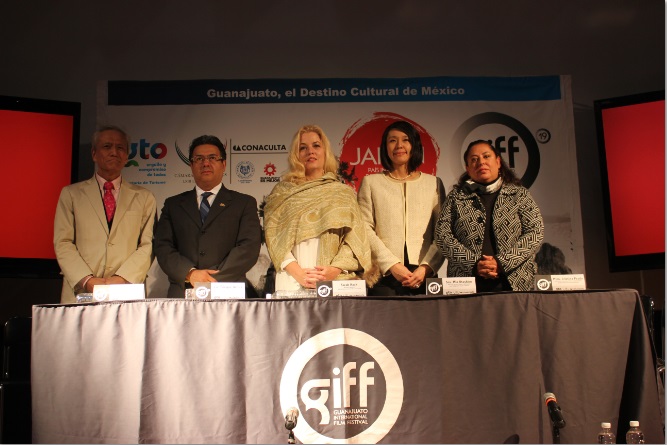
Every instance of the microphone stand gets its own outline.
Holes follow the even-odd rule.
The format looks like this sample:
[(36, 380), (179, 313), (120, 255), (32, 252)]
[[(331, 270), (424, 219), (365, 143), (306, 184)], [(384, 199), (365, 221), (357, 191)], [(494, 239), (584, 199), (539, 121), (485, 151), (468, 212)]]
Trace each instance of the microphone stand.
[(296, 444), (296, 440), (293, 431), (297, 424), (297, 420), (299, 413), (297, 408), (290, 408), (287, 412), (285, 419), (285, 428), (289, 431), (287, 443), (290, 444)]
[(554, 444), (560, 444), (560, 429), (566, 426), (566, 422), (563, 418), (560, 407), (557, 404), (555, 397), (552, 393), (546, 393), (544, 396), (552, 426), (552, 436)]
[(552, 422), (552, 432), (553, 444), (560, 444), (560, 429), (557, 425), (556, 422)]
[(287, 443), (290, 444), (296, 444), (296, 440), (293, 431), (296, 425), (296, 421), (290, 421), (286, 420), (285, 425), (285, 427), (288, 431), (288, 438)]

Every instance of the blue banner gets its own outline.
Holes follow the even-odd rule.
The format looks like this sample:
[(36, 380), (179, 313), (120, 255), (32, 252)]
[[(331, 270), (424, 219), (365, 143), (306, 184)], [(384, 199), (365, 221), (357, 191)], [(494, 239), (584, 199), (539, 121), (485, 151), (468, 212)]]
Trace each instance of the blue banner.
[(447, 101), (501, 101), (508, 102), (560, 100), (562, 96), (559, 76), (536, 76), (532, 77), (426, 77), (422, 78), (289, 79), (205, 80), (164, 81), (108, 81), (108, 105), (153, 105), (307, 103)]

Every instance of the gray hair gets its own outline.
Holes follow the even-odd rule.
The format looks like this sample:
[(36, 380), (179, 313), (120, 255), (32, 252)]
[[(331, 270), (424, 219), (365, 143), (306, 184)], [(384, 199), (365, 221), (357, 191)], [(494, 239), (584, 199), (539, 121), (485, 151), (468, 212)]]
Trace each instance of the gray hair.
[(130, 138), (124, 130), (118, 126), (114, 125), (103, 125), (98, 127), (97, 131), (95, 131), (92, 137), (92, 148), (95, 149), (97, 145), (98, 140), (101, 133), (107, 131), (115, 131), (121, 134), (124, 138), (127, 144), (129, 151), (130, 143)]

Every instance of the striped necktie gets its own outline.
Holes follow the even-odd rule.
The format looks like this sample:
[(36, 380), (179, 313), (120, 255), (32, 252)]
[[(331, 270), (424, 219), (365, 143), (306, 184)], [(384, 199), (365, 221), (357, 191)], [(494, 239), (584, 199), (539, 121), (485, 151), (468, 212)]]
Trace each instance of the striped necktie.
[(203, 224), (210, 210), (210, 205), (208, 201), (208, 197), (214, 194), (211, 192), (204, 192), (201, 196), (202, 198), (200, 206), (200, 210), (201, 220)]

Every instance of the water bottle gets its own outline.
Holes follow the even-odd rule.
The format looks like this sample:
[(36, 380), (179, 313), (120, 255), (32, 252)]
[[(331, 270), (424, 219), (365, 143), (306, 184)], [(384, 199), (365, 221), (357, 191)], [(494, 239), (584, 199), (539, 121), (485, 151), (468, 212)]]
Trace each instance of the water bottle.
[(615, 435), (611, 429), (611, 423), (605, 422), (601, 422), (601, 430), (598, 435), (598, 439), (597, 444), (616, 444), (616, 439)]
[(626, 434), (626, 444), (645, 444), (643, 432), (640, 430), (638, 421), (630, 421), (630, 428)]

